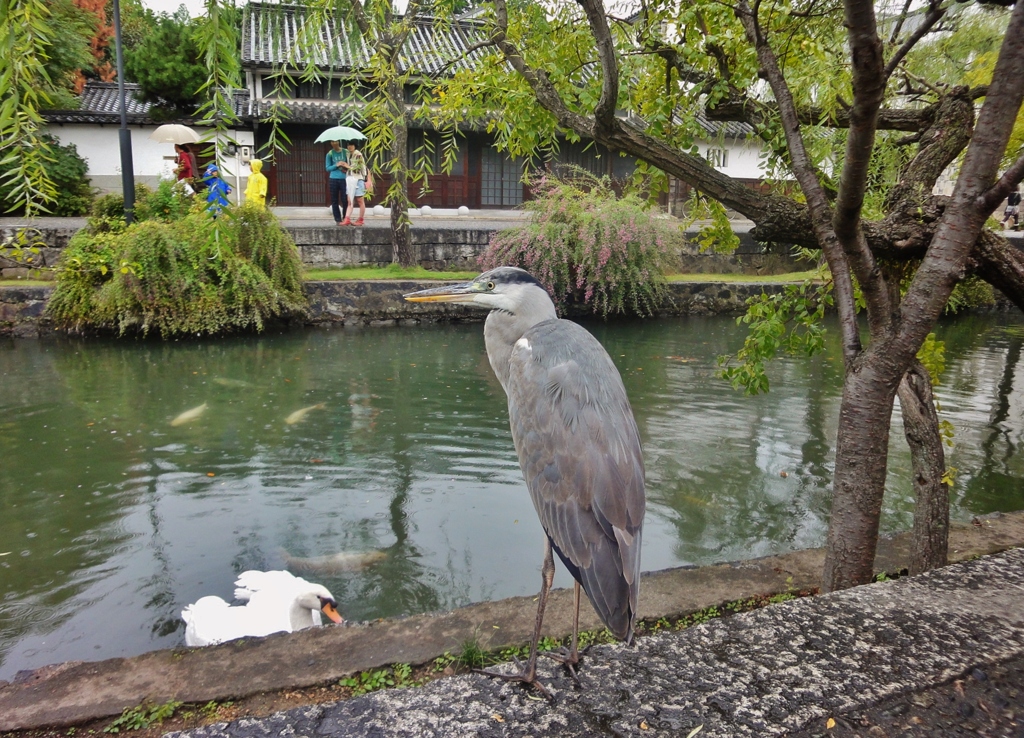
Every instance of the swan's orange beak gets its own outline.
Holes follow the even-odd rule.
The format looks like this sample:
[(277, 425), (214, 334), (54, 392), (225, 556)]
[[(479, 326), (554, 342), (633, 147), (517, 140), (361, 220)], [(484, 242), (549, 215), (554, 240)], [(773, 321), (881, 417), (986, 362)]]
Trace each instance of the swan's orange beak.
[(343, 622), (343, 620), (333, 603), (329, 602), (324, 602), (321, 611), (334, 622), (339, 624)]

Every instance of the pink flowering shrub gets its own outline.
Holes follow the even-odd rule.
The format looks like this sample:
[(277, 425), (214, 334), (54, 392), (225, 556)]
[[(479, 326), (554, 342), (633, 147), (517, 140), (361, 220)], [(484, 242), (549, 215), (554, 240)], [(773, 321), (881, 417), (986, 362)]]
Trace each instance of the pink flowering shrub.
[(479, 259), (482, 270), (502, 265), (518, 266), (529, 271), (544, 284), (560, 308), (571, 302), (584, 303), (603, 316), (613, 313), (652, 314), (663, 296), (665, 285), (664, 275), (671, 267), (679, 250), (679, 232), (668, 222), (655, 218), (642, 200), (634, 195), (616, 196), (607, 178), (600, 179), (575, 169), (572, 178), (547, 174), (530, 181), (536, 198), (523, 206), (532, 216), (524, 225), (493, 234), (486, 252)]

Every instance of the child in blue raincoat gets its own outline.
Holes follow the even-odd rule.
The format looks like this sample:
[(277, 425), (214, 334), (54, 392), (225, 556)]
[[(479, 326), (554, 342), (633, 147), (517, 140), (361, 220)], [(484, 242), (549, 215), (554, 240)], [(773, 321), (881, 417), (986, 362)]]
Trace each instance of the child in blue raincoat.
[(231, 188), (220, 176), (219, 169), (215, 163), (211, 163), (208, 167), (204, 175), (204, 182), (206, 183), (208, 191), (207, 197), (208, 205), (207, 209), (215, 217), (229, 204), (228, 195), (232, 192)]

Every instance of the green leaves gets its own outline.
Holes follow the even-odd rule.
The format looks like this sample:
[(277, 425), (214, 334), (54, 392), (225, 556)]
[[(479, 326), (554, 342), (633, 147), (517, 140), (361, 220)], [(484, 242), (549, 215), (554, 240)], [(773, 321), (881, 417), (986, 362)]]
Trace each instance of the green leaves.
[(720, 376), (730, 382), (735, 389), (742, 389), (748, 394), (758, 394), (769, 391), (770, 385), (766, 370), (766, 364), (780, 354), (803, 354), (812, 357), (824, 348), (825, 329), (822, 322), (826, 308), (832, 305), (831, 283), (809, 280), (799, 285), (787, 285), (781, 293), (763, 294), (748, 300), (748, 311), (736, 321), (741, 324), (749, 324), (750, 330), (742, 348), (734, 355), (719, 356)]
[(108, 233), (85, 229), (73, 237), (58, 269), (57, 285), (46, 311), (59, 325), (75, 328), (86, 326), (159, 333), (165, 337), (183, 334), (209, 334), (244, 329), (262, 329), (266, 321), (274, 316), (301, 311), (305, 304), (301, 283), (301, 264), (293, 242), (268, 210), (254, 206), (228, 209), (215, 222), (198, 202), (194, 212), (169, 222), (147, 220)]
[[(135, 49), (127, 51), (125, 55), (125, 70), (128, 77), (139, 84), (143, 99), (153, 103), (164, 111), (166, 116), (193, 114), (201, 101), (200, 92), (207, 78), (207, 69), (201, 56), (199, 24), (195, 24), (187, 18), (163, 15), (157, 20), (154, 32), (147, 36)], [(225, 34), (224, 27), (205, 32), (216, 37)]]
[(653, 215), (640, 198), (630, 194), (617, 198), (607, 178), (599, 179), (581, 170), (573, 170), (566, 178), (545, 174), (529, 181), (536, 198), (523, 206), (533, 215), (524, 225), (495, 234), (480, 261), (484, 269), (503, 264), (516, 265), (528, 270), (548, 288), (557, 304), (563, 306), (572, 301), (588, 305), (595, 313), (606, 316), (610, 313), (652, 314), (662, 298), (665, 272), (672, 260), (672, 240), (679, 237), (679, 231)]
[(389, 668), (374, 670), (368, 670), (339, 681), (339, 685), (350, 688), (354, 697), (371, 692), (393, 687), (400, 687), (415, 686), (419, 683), (411, 680), (412, 670), (410, 664), (398, 663)]
[(144, 705), (133, 708), (125, 708), (120, 716), (112, 721), (103, 731), (104, 733), (115, 734), (125, 731), (133, 731), (147, 728), (154, 724), (159, 724), (164, 720), (170, 718), (183, 703), (176, 701), (171, 701), (163, 704), (148, 707)]
[(56, 188), (46, 172), (46, 165), (52, 161), (49, 142), (43, 137), (40, 110), (49, 104), (51, 83), (45, 64), (53, 40), (49, 24), (50, 12), (44, 0), (6, 0), (0, 3), (0, 173), (0, 184), (7, 190), (8, 207), (22, 209), (28, 216), (47, 211), (47, 205), (56, 198)]

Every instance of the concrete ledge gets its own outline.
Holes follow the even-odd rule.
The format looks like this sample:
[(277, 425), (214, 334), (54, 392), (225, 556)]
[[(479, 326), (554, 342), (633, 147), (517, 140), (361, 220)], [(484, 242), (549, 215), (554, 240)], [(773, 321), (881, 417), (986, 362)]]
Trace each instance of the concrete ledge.
[[(848, 715), (842, 735), (964, 735), (960, 726), (971, 712), (960, 712), (960, 721), (928, 720), (920, 732), (894, 724), (892, 733), (875, 727), (862, 731), (858, 712), (895, 696), (925, 694), (935, 686), (972, 674), (1024, 656), (1024, 609), (1020, 606), (1024, 580), (1024, 549), (1016, 549), (909, 578), (874, 584), (819, 597), (795, 600), (673, 632), (661, 632), (639, 640), (634, 647), (615, 645), (593, 647), (585, 656), (576, 685), (559, 665), (542, 658), (538, 674), (554, 697), (548, 702), (515, 684), (475, 674), (437, 680), (419, 689), (389, 690), (351, 699), (293, 709), (261, 719), (246, 718), (171, 734), (167, 738), (255, 738), (259, 736), (373, 736), (377, 738), (461, 738), (465, 736), (530, 736), (534, 738), (591, 738), (595, 736), (650, 736), (681, 738), (700, 728), (700, 738), (776, 737), (807, 729), (809, 735), (831, 736), (826, 719)], [(993, 703), (989, 712), (1008, 715), (1000, 730), (983, 735), (1019, 735), (1019, 682), (1004, 691), (1015, 703)]]
[[(131, 658), (71, 663), (35, 670), (14, 683), (0, 683), (0, 731), (71, 724), (121, 713), (122, 709), (148, 702), (159, 704), (172, 700), (195, 702), (230, 699), (266, 691), (324, 684), (356, 672), (395, 663), (424, 664), (448, 651), (457, 652), (467, 639), (474, 638), (485, 650), (526, 643), (532, 634), (536, 604), (532, 596), (473, 605), (449, 612), (342, 627), (330, 627), (233, 642), (210, 648), (162, 650)], [(683, 568), (645, 574), (641, 588), (640, 618), (671, 617), (755, 595), (819, 587), (824, 551), (813, 549), (760, 559), (700, 568)], [(960, 561), (1024, 545), (1024, 512), (985, 517), (974, 524), (952, 526), (950, 537), (951, 560)], [(562, 638), (571, 632), (572, 590), (553, 591), (545, 621), (544, 635)], [(908, 565), (909, 537), (905, 534), (881, 542), (875, 568), (895, 573)], [(992, 608), (975, 625), (987, 632), (986, 643), (999, 636), (993, 625), (1003, 613)], [(862, 637), (870, 638), (877, 627), (900, 642), (891, 625), (867, 620)], [(581, 612), (581, 628), (598, 628), (598, 620), (587, 602)], [(1020, 584), (1008, 595), (1015, 603), (1017, 621), (1024, 620)], [(939, 653), (948, 645), (942, 640), (925, 640), (919, 647)], [(855, 656), (856, 647), (834, 656), (839, 664)], [(943, 596), (951, 601), (971, 598), (971, 592), (956, 592)], [(810, 638), (815, 632), (789, 629), (790, 637)], [(747, 646), (735, 645), (735, 658), (742, 661)], [(616, 657), (634, 659), (635, 651), (619, 651)], [(757, 669), (744, 679), (759, 678)], [(665, 660), (654, 651), (648, 658)], [(1019, 641), (1024, 650), (1024, 628)]]

